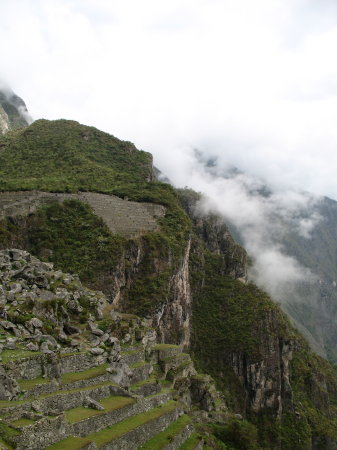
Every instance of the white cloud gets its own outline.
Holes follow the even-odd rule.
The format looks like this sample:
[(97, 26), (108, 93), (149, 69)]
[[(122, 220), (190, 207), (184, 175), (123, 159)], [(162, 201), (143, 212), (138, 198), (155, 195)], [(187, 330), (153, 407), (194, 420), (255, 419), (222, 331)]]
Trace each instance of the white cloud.
[(211, 0), (138, 1), (132, 0), (17, 0), (0, 4), (0, 38), (3, 43), (0, 50), (0, 74), (26, 102), (33, 116), (51, 118), (65, 117), (94, 125), (122, 138), (134, 141), (136, 145), (154, 153), (156, 163), (176, 184), (185, 184), (185, 172), (176, 168), (192, 158), (190, 148), (200, 148), (203, 152), (217, 156), (220, 166), (236, 165), (249, 174), (259, 176), (275, 187), (294, 187), (337, 198), (335, 178), (337, 135), (335, 120), (337, 109), (337, 61), (334, 56), (337, 45), (337, 7), (335, 1), (291, 0), (243, 0), (229, 1)]

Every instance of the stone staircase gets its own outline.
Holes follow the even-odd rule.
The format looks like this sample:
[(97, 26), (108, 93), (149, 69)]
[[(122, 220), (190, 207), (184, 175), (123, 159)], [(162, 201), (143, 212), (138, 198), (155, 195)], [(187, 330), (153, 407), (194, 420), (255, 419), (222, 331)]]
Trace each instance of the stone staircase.
[(158, 229), (157, 219), (165, 215), (165, 208), (161, 205), (128, 201), (112, 195), (108, 195), (89, 192), (82, 192), (77, 194), (55, 193), (51, 193), (35, 191), (19, 191), (17, 192), (4, 192), (0, 193), (0, 219), (7, 217), (14, 217), (20, 215), (28, 215), (34, 213), (38, 207), (49, 202), (56, 201), (60, 202), (71, 199), (78, 200), (87, 203), (92, 207), (95, 214), (102, 218), (112, 233), (117, 233), (125, 237), (135, 237)]
[[(59, 355), (58, 365), (61, 373), (59, 379), (44, 379), (40, 354), (32, 352), (32, 356), (1, 364), (8, 374), (17, 379), (21, 392), (18, 401), (0, 401), (0, 448), (7, 449), (37, 450), (47, 448), (51, 450), (66, 449), (72, 450), (81, 449), (193, 449), (202, 448), (202, 442), (194, 430), (193, 419), (190, 414), (191, 404), (175, 387), (177, 380), (188, 377), (193, 377), (196, 373), (189, 355), (182, 353), (182, 349), (177, 346), (161, 344), (148, 348), (138, 344), (122, 347), (119, 364), (111, 365), (108, 361), (85, 352), (76, 352)], [(116, 368), (121, 367), (124, 372), (128, 374), (129, 383), (115, 381), (122, 379), (118, 375)]]

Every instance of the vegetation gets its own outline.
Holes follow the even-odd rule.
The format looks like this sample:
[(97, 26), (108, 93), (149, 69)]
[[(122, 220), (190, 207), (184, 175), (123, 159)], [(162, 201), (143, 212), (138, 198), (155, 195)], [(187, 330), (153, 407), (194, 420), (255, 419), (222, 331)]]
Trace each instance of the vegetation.
[(163, 415), (172, 411), (176, 408), (177, 405), (175, 401), (171, 401), (163, 405), (161, 405), (156, 408), (154, 408), (147, 412), (137, 415), (128, 418), (118, 423), (99, 432), (89, 435), (88, 438), (95, 442), (98, 447), (102, 446), (113, 440), (118, 438), (139, 426), (143, 425), (148, 422), (156, 419)]
[(141, 447), (141, 449), (146, 450), (161, 450), (173, 440), (175, 436), (176, 436), (192, 421), (188, 416), (184, 414), (174, 422), (170, 425), (162, 432), (158, 434)]
[(21, 379), (23, 380), (18, 380), (18, 383), (22, 391), (23, 390), (28, 390), (32, 389), (36, 386), (41, 384), (45, 384), (50, 382), (50, 380), (48, 378), (39, 377), (29, 380)]
[(66, 411), (65, 414), (67, 421), (71, 424), (88, 418), (96, 415), (100, 415), (123, 407), (131, 404), (135, 402), (135, 400), (129, 397), (117, 396), (113, 396), (101, 400), (100, 402), (104, 409), (105, 410), (98, 410), (89, 408), (81, 407), (74, 408)]
[(20, 428), (21, 427), (23, 427), (34, 424), (35, 423), (34, 420), (29, 419), (25, 418), (21, 418), (21, 419), (16, 420), (12, 422), (11, 423), (12, 426)]
[(63, 449), (79, 450), (85, 447), (91, 443), (91, 442), (93, 442), (86, 438), (83, 438), (71, 436), (67, 438), (52, 445), (47, 447), (46, 450), (65, 450)]
[(146, 181), (152, 177), (152, 156), (148, 153), (136, 150), (133, 143), (122, 141), (93, 127), (86, 127), (74, 121), (62, 120), (50, 121), (38, 120), (28, 127), (10, 132), (0, 138), (0, 190), (36, 190), (68, 192), (75, 192), (79, 190), (86, 190), (106, 192), (111, 191), (112, 186), (116, 187), (131, 183)]
[(194, 450), (201, 440), (201, 436), (197, 433), (193, 432), (190, 437), (184, 442), (180, 448), (180, 450)]
[(246, 450), (254, 450), (259, 448), (258, 443), (258, 435), (256, 427), (251, 423), (245, 420), (230, 419), (225, 425), (213, 425), (213, 431), (214, 435), (221, 441), (229, 445), (235, 449)]
[(100, 375), (104, 375), (106, 372), (106, 368), (109, 367), (109, 364), (103, 364), (96, 367), (88, 369), (84, 371), (76, 372), (72, 372), (63, 374), (61, 379), (62, 383), (63, 384), (67, 384), (78, 381), (83, 380), (88, 380), (96, 377)]

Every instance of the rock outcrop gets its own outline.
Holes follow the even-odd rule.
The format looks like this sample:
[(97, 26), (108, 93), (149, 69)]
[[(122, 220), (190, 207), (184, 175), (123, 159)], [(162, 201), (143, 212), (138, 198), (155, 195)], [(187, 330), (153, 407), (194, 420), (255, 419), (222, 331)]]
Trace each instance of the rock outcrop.
[(4, 134), (8, 131), (18, 128), (24, 127), (30, 124), (32, 120), (29, 114), (26, 106), (23, 100), (14, 93), (9, 87), (5, 87), (0, 85), (0, 134)]

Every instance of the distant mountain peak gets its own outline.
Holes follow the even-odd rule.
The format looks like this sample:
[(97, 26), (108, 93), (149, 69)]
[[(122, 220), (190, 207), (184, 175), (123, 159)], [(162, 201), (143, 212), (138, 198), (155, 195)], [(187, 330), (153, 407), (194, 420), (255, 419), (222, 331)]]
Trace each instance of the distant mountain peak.
[(11, 130), (27, 126), (33, 121), (29, 113), (25, 103), (20, 97), (16, 95), (12, 89), (8, 86), (0, 82), (0, 133), (3, 134)]

